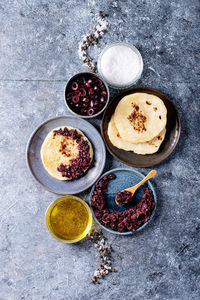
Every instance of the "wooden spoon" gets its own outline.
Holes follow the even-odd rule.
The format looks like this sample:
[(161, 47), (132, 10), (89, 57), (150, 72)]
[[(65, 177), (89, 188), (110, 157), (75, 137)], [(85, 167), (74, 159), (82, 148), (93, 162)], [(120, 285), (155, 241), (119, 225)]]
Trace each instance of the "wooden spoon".
[[(125, 189), (120, 192), (126, 191), (130, 192), (132, 197), (133, 197), (134, 194), (138, 188), (148, 180), (153, 177), (157, 174), (157, 171), (155, 170), (153, 170), (149, 172), (148, 175), (137, 184), (131, 187)], [(117, 200), (115, 198), (115, 202), (118, 204)]]

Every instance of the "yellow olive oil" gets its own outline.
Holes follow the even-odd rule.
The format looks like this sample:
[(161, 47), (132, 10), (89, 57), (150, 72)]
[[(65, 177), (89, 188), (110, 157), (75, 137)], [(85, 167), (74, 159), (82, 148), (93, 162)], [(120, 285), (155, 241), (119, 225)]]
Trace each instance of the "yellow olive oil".
[(89, 231), (92, 225), (92, 218), (90, 210), (88, 206), (84, 201), (77, 197), (73, 196), (66, 196), (58, 199), (49, 207), (47, 211), (46, 218), (47, 226), (53, 236), (63, 241), (68, 242), (75, 242), (83, 238)]

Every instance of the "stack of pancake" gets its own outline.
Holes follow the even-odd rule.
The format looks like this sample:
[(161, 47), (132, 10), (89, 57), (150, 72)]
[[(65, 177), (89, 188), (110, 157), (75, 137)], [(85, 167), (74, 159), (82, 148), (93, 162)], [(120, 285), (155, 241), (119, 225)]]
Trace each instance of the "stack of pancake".
[(167, 114), (167, 110), (162, 100), (154, 95), (143, 93), (135, 93), (124, 97), (118, 104), (114, 112), (108, 125), (108, 135), (111, 142), (115, 147), (128, 151), (132, 151), (135, 153), (144, 155), (147, 154), (151, 154), (157, 152), (159, 148), (165, 137), (166, 130)]

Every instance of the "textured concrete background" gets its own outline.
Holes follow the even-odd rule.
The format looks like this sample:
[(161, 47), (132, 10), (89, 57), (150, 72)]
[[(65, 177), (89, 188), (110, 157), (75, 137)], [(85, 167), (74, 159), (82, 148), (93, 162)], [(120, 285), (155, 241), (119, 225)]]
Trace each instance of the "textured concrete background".
[[(0, 126), (1, 130), (0, 159), (1, 172), (0, 241), (0, 300), (36, 300), (45, 299), (49, 300), (126, 299), (196, 300), (200, 298), (199, 245), (200, 220), (199, 197), (200, 192), (199, 177), (199, 102), (200, 86), (198, 81), (199, 69), (199, 15), (200, 9), (198, 0), (169, 1), (155, 0), (134, 1), (78, 0), (74, 1), (20, 0), (0, 0), (0, 43), (1, 47), (0, 64)], [(141, 52), (144, 62), (144, 71), (138, 85), (156, 88), (167, 94), (178, 107), (182, 122), (182, 132), (180, 141), (174, 153), (165, 161), (156, 167), (159, 175), (152, 181), (157, 191), (159, 204), (155, 219), (145, 230), (131, 237), (120, 237), (105, 233), (114, 248), (114, 265), (119, 272), (109, 276), (98, 286), (90, 284), (91, 276), (98, 263), (94, 247), (87, 241), (77, 245), (65, 245), (54, 240), (47, 231), (44, 222), (45, 209), (57, 196), (44, 190), (32, 178), (26, 166), (25, 151), (27, 141), (32, 131), (44, 120), (58, 115), (69, 114), (63, 103), (64, 90), (66, 82), (75, 72), (87, 70), (80, 62), (77, 51), (79, 41), (82, 35), (95, 26), (95, 14), (98, 8), (109, 14), (109, 25), (108, 32), (91, 54), (96, 57), (106, 44), (116, 41), (125, 41), (134, 44)], [(124, 165), (113, 159), (108, 153), (105, 171), (111, 168)], [(99, 128), (100, 118), (90, 121)], [(88, 191), (79, 195), (88, 200)], [(150, 169), (140, 169), (145, 175)]]

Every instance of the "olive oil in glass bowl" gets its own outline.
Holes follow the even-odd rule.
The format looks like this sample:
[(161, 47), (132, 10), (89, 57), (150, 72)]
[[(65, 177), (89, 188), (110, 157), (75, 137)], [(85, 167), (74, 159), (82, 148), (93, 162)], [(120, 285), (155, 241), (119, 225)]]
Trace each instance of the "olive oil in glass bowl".
[(53, 236), (57, 239), (63, 242), (68, 243), (74, 243), (79, 241), (83, 239), (90, 231), (92, 227), (92, 215), (89, 207), (86, 202), (79, 198), (71, 195), (66, 195), (68, 196), (61, 197), (57, 199), (52, 203), (51, 203), (46, 212), (46, 224), (48, 229)]

